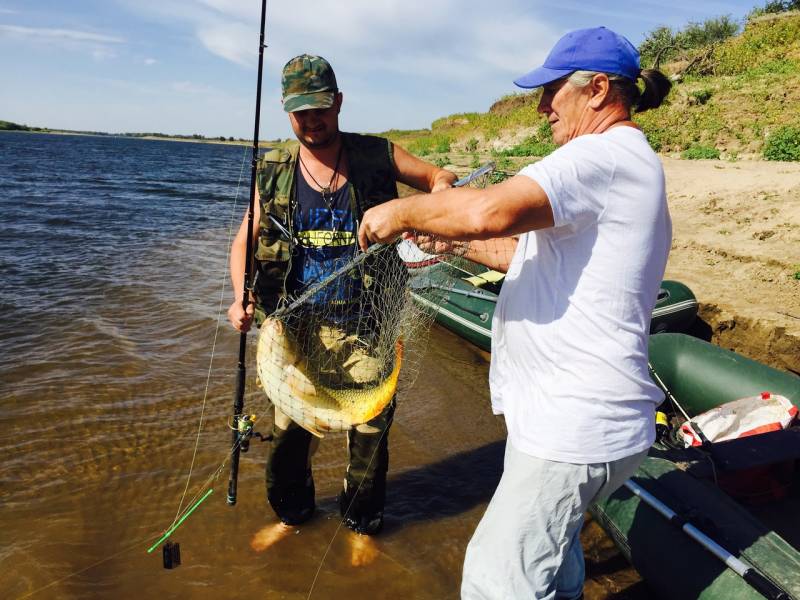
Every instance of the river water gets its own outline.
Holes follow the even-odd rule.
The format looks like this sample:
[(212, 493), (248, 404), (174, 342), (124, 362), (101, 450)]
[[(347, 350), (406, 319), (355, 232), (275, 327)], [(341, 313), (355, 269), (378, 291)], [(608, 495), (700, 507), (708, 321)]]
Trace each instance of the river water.
[[(239, 336), (223, 319), (231, 297), (225, 257), (231, 233), (243, 214), (249, 179), (249, 149), (238, 146), (182, 143), (121, 138), (0, 133), (0, 457), (0, 596), (46, 598), (457, 598), (464, 548), (501, 474), (505, 426), (488, 410), (487, 354), (434, 327), (417, 384), (400, 400), (390, 438), (390, 469), (385, 531), (371, 543), (370, 564), (357, 565), (364, 541), (339, 525), (336, 502), (345, 465), (345, 437), (327, 435), (314, 460), (319, 516), (263, 553), (249, 547), (254, 532), (276, 521), (265, 503), (263, 468), (265, 447), (257, 441), (241, 460), (238, 505), (226, 505), (228, 426)], [(589, 572), (587, 598), (646, 598), (649, 594), (595, 525), (584, 530)], [(159, 550), (145, 552), (187, 504), (207, 488), (215, 491), (172, 537), (181, 544), (182, 566), (164, 570)], [(246, 405), (264, 405), (249, 369)], [(257, 428), (269, 430), (268, 414)]]

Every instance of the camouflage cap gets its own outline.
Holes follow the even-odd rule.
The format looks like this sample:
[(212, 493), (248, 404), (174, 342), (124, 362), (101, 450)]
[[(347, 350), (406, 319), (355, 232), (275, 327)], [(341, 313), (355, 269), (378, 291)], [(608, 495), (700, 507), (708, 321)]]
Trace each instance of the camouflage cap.
[(334, 102), (334, 97), (338, 89), (334, 72), (330, 64), (322, 57), (304, 54), (290, 59), (283, 68), (282, 79), (282, 100), (285, 112), (291, 112), (318, 108), (323, 109), (331, 107)]

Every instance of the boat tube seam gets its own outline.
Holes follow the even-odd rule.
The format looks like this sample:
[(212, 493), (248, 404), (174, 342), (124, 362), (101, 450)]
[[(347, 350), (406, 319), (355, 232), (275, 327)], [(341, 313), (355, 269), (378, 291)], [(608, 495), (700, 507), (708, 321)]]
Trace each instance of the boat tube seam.
[(418, 294), (412, 293), (413, 298), (422, 304), (439, 312), (456, 322), (461, 324), (475, 332), (478, 333), (487, 338), (491, 338), (491, 332), (484, 327), (476, 324), (454, 313), (443, 308), (435, 303), (428, 300)]

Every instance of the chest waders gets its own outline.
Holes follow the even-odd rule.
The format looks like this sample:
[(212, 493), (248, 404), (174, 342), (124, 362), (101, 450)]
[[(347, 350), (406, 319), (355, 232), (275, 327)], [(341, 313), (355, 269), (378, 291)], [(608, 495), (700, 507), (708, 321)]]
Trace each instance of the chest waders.
[[(253, 291), (256, 300), (255, 317), (258, 324), (285, 301), (296, 239), (293, 225), (296, 206), (296, 166), (300, 146), (297, 141), (283, 148), (268, 151), (259, 161), (257, 179), (261, 205), (260, 231), (254, 255), (256, 275)], [(348, 527), (360, 533), (375, 534), (382, 528), (388, 458), (388, 431), (391, 425), (395, 405), (394, 398), (379, 415), (369, 422), (348, 431), (349, 461), (339, 502), (341, 513)], [(282, 522), (296, 526), (313, 516), (315, 506), (311, 458), (317, 445), (311, 434), (276, 410), (266, 465), (266, 488), (268, 501)], [(341, 132), (348, 169), (350, 185), (350, 206), (357, 228), (366, 209), (397, 197), (397, 190), (392, 143), (382, 138)], [(380, 282), (381, 274), (373, 272), (368, 260), (364, 275)]]

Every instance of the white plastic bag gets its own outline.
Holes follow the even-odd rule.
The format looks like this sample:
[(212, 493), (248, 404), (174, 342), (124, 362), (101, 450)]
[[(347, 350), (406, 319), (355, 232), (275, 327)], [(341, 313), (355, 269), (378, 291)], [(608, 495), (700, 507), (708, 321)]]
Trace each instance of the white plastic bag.
[[(695, 417), (692, 420), (710, 442), (719, 442), (787, 428), (798, 413), (798, 409), (786, 397), (763, 391), (760, 396), (748, 397), (725, 403)], [(686, 447), (701, 445), (700, 437), (688, 422), (681, 425), (681, 435)]]

